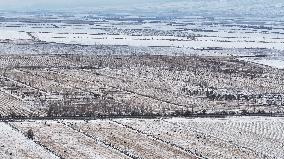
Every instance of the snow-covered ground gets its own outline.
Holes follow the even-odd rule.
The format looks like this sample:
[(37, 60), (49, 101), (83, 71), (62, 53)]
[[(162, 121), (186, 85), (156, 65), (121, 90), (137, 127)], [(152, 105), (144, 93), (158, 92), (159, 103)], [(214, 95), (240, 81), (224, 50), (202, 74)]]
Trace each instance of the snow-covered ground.
[[(3, 23), (0, 25), (1, 33), (0, 40), (9, 39), (13, 40), (20, 39), (32, 39), (26, 34), (31, 31), (31, 35), (42, 41), (49, 42), (53, 42), (69, 44), (96, 45), (96, 44), (107, 45), (117, 45), (142, 46), (159, 46), (193, 48), (197, 49), (204, 48), (266, 48), (271, 49), (284, 50), (283, 44), (284, 32), (280, 29), (269, 30), (261, 28), (257, 30), (249, 27), (259, 27), (260, 26), (251, 26), (242, 30), (243, 25), (231, 23), (232, 26), (227, 26), (219, 24), (213, 25), (209, 25), (215, 21), (207, 22), (200, 22), (192, 19), (166, 21), (157, 24), (145, 21), (140, 24), (135, 24), (138, 22), (126, 22), (118, 25), (116, 21), (99, 22), (95, 22), (91, 25), (83, 24), (78, 25), (74, 24), (54, 23), (42, 23), (30, 25), (21, 23), (9, 22)], [(190, 36), (197, 36), (194, 40), (190, 39)], [(178, 23), (178, 25), (170, 24), (172, 23)], [(178, 35), (177, 32), (178, 32), (184, 35)]]
[[(0, 97), (2, 108), (0, 114), (6, 117), (15, 113), (27, 116), (33, 114), (37, 116), (46, 116), (50, 106), (54, 102), (59, 104), (64, 101), (67, 93), (70, 106), (66, 107), (69, 111), (62, 109), (56, 111), (57, 115), (64, 116), (71, 112), (73, 117), (75, 112), (80, 113), (103, 114), (118, 113), (128, 114), (133, 111), (144, 113), (174, 114), (176, 110), (180, 113), (187, 111), (195, 113), (201, 113), (204, 109), (208, 113), (219, 113), (223, 111), (227, 113), (233, 112), (238, 114), (245, 110), (251, 113), (266, 113), (270, 112), (279, 113), (283, 113), (283, 92), (284, 88), (283, 81), (283, 70), (276, 69), (252, 63), (245, 63), (235, 58), (229, 57), (221, 57), (167, 56), (89, 56), (67, 55), (2, 55), (0, 62), (1, 69), (0, 74), (5, 77), (0, 78), (3, 92)], [(78, 103), (85, 103), (84, 108), (77, 112), (72, 108), (77, 108)], [(103, 102), (106, 98), (111, 103), (106, 111)], [(12, 69), (6, 70), (7, 67)]]
[(108, 45), (150, 46), (166, 46), (192, 48), (208, 48), (212, 47), (229, 48), (267, 48), (271, 49), (284, 50), (283, 44), (284, 40), (283, 24), (276, 19), (272, 19), (264, 18), (264, 19), (245, 17), (221, 17), (217, 14), (214, 18), (199, 16), (184, 16), (173, 18), (162, 17), (132, 16), (127, 15), (115, 16), (100, 16), (94, 13), (82, 14), (74, 13), (73, 17), (64, 17), (59, 13), (54, 13), (50, 12), (45, 16), (28, 15), (22, 17), (19, 15), (10, 19), (8, 13), (4, 15), (4, 19), (0, 23), (0, 39), (12, 39), (10, 40), (36, 38), (41, 41), (74, 44), (93, 45), (97, 44)]
[(255, 60), (254, 62), (266, 65), (277, 68), (284, 69), (284, 61), (282, 60), (268, 60), (264, 59), (262, 60)]
[(144, 134), (140, 134), (121, 125), (110, 121), (97, 120), (95, 121), (91, 121), (87, 123), (80, 121), (63, 121), (68, 125), (74, 128), (92, 136), (97, 137), (101, 140), (113, 145), (121, 150), (133, 155), (134, 156), (140, 158), (154, 159), (159, 158), (180, 158), (178, 159), (187, 158), (192, 158), (192, 154), (182, 151), (176, 147), (172, 147), (165, 143), (157, 141), (155, 139), (148, 136)]
[(120, 159), (124, 159), (128, 158), (128, 157), (120, 153), (115, 150), (113, 150), (100, 142), (87, 136), (64, 125), (58, 122), (54, 121), (35, 121), (33, 122), (16, 122), (11, 124), (16, 127), (22, 132), (26, 132), (30, 129), (32, 129), (35, 135), (35, 140), (53, 151), (56, 154), (64, 158), (77, 159), (77, 158), (108, 159), (115, 158)]
[[(114, 47), (106, 52), (101, 49), (98, 51), (89, 51), (93, 53), (107, 54), (116, 52), (121, 49), (120, 53), (127, 54), (142, 52), (148, 54), (165, 54), (169, 55), (178, 54), (195, 54), (203, 56), (215, 56), (262, 55), (266, 52), (265, 55), (273, 57), (273, 61), (266, 59), (252, 60), (253, 62), (279, 68), (283, 68), (284, 34), (284, 25), (281, 19), (264, 17), (266, 18), (228, 16), (212, 15), (212, 17), (204, 16), (185, 16), (180, 15), (176, 17), (158, 16), (131, 16), (131, 14), (121, 15), (100, 15), (96, 13), (65, 12), (51, 13), (41, 14), (37, 12), (33, 13), (23, 13), (19, 15), (21, 13), (8, 13), (2, 14), (3, 18), (0, 22), (0, 42), (4, 43), (1, 47), (1, 53), (11, 52), (16, 53), (23, 52), (25, 46), (39, 42), (54, 43), (77, 45), (108, 46)], [(28, 52), (43, 52), (37, 45), (35, 49), (29, 46)], [(48, 49), (44, 49), (44, 53), (49, 52)], [(50, 46), (45, 46), (50, 49)], [(57, 52), (63, 52), (62, 50)]]
[(166, 119), (152, 120), (129, 120), (125, 119), (117, 120), (118, 122), (129, 126), (147, 134), (152, 135), (167, 141), (171, 144), (175, 144), (199, 153), (210, 158), (235, 158), (233, 157), (242, 158), (282, 158), (284, 153), (283, 132), (283, 126), (284, 118), (246, 117), (235, 117), (233, 118), (218, 119), (206, 118), (187, 119), (183, 118)]
[(275, 58), (272, 58), (272, 59), (268, 57), (269, 58), (244, 58), (240, 60), (242, 60), (256, 63), (261, 64), (267, 66), (269, 66), (275, 68), (284, 69), (284, 58), (282, 57), (277, 58), (279, 59)]
[[(172, 118), (150, 119), (124, 119), (102, 120), (93, 120), (89, 121), (75, 120), (41, 121), (17, 121), (8, 123), (21, 131), (19, 132), (14, 130), (8, 124), (0, 123), (1, 139), (5, 145), (0, 147), (0, 154), (9, 156), (11, 152), (15, 156), (28, 155), (29, 153), (43, 157), (57, 158), (51, 152), (59, 156), (70, 158), (127, 158), (131, 157), (144, 158), (173, 158), (173, 156), (180, 158), (193, 158), (200, 156), (207, 158), (252, 158), (265, 158), (269, 159), (276, 158), (282, 158), (284, 151), (283, 144), (284, 138), (283, 133), (284, 127), (284, 119), (271, 117), (232, 117), (228, 118)], [(20, 132), (25, 133), (31, 129), (35, 135), (34, 141), (48, 148), (50, 152), (48, 152), (31, 140), (27, 139)], [(25, 151), (13, 151), (14, 149), (18, 150), (22, 148)]]
[[(64, 12), (60, 11), (6, 12), (0, 10), (0, 158), (84, 158), (88, 159), (137, 158), (183, 158), (187, 159), (196, 158), (267, 158), (284, 158), (284, 119), (273, 117), (234, 117), (218, 119), (206, 118), (184, 118), (188, 116), (223, 115), (240, 115), (259, 114), (283, 115), (284, 93), (283, 75), (284, 63), (284, 31), (283, 2), (276, 0), (269, 2), (264, 0), (247, 2), (243, 0), (229, 2), (229, 0), (216, 0), (196, 2), (192, 0), (179, 2), (154, 0), (152, 5), (138, 6), (129, 10), (105, 12), (101, 10), (88, 12), (80, 10)], [(161, 119), (110, 119), (89, 121), (87, 117), (100, 117), (101, 115), (118, 116), (145, 116), (158, 115)], [(81, 117), (87, 120), (43, 120), (1, 121), (8, 118), (24, 117), (58, 118)], [(26, 133), (31, 130), (34, 134), (34, 139), (28, 139)], [(185, 116), (182, 118), (162, 118), (162, 116)], [(195, 16), (199, 7), (203, 13)], [(191, 15), (185, 10), (191, 8)], [(225, 5), (220, 7), (219, 2)], [(240, 8), (245, 3), (246, 7)]]
[(7, 124), (0, 122), (0, 158), (32, 158), (53, 159), (58, 159), (60, 158), (56, 156), (31, 140), (26, 137), (21, 133), (17, 131), (11, 127)]

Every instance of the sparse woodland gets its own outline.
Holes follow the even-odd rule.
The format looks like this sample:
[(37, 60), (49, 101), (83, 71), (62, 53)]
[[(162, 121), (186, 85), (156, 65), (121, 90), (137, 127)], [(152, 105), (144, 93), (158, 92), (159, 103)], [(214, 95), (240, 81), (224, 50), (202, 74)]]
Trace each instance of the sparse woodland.
[(114, 116), (182, 116), (207, 115), (235, 115), (266, 114), (279, 115), (283, 114), (284, 102), (284, 94), (283, 71), (256, 64), (245, 62), (232, 57), (208, 57), (186, 56), (155, 56), (145, 55), (141, 56), (129, 55), (90, 56), (84, 55), (65, 55), (1, 55), (1, 68), (0, 73), (2, 106), (12, 102), (15, 110), (4, 106), (0, 116), (5, 117), (17, 116), (22, 117), (91, 117)]

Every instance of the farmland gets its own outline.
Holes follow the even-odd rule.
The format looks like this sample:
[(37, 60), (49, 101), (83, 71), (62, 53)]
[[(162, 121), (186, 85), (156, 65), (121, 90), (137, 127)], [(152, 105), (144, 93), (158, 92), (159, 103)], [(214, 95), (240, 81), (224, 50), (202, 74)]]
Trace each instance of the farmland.
[[(1, 141), (0, 157), (23, 158), (84, 158), (229, 158), (281, 158), (283, 154), (283, 117), (256, 117), (260, 116), (283, 116), (283, 70), (240, 60), (234, 57), (227, 57), (144, 55), (82, 55), (70, 54), (32, 55), (6, 54), (0, 56), (1, 67), (0, 71), (1, 87)], [(29, 135), (30, 130), (33, 134), (32, 139)], [(209, 117), (223, 117), (214, 119)], [(14, 147), (11, 142), (17, 143)]]
[[(1, 135), (1, 139), (5, 144), (1, 146), (1, 156), (24, 156), (25, 159), (29, 155), (39, 155), (51, 158), (76, 158), (79, 156), (81, 158), (281, 158), (283, 155), (283, 118), (257, 117), (233, 117), (231, 118), (218, 119), (196, 118), (172, 118), (150, 119), (123, 119), (101, 120), (36, 120), (17, 121), (2, 123), (0, 131), (7, 132)], [(13, 147), (22, 150), (16, 152), (6, 146), (11, 146), (11, 141), (17, 144), (14, 146), (23, 146), (23, 143), (34, 149), (28, 149), (25, 147)], [(30, 139), (26, 138), (28, 130), (34, 130), (34, 138)], [(10, 135), (8, 139), (3, 136)]]
[[(187, 158), (281, 158), (283, 154), (283, 119), (279, 117), (239, 117), (243, 116), (283, 116), (284, 100), (283, 70), (241, 60), (235, 57), (211, 56), (190, 56), (144, 55), (91, 55), (69, 54), (2, 54), (0, 60), (0, 67), (1, 129), (1, 145), (0, 153), (1, 157), (24, 158)], [(223, 117), (214, 119), (207, 117)], [(32, 137), (28, 134), (32, 131)]]
[(167, 159), (233, 159), (268, 159), (283, 158), (284, 154), (284, 87), (283, 18), (239, 16), (201, 15), (164, 14), (152, 15), (138, 16), (131, 12), (125, 13), (111, 13), (78, 11), (70, 12), (60, 11), (10, 12), (0, 11), (0, 158), (7, 158), (86, 159)]
[[(1, 96), (5, 98), (9, 97), (15, 108), (11, 109), (7, 106), (7, 101), (3, 100), (3, 117), (16, 115), (40, 117), (45, 116), (59, 116), (63, 117), (70, 116), (127, 115), (174, 115), (212, 113), (217, 114), (266, 113), (283, 114), (283, 106), (284, 102), (283, 95), (284, 90), (283, 83), (283, 70), (276, 69), (242, 61), (235, 58), (215, 57), (177, 56), (176, 57), (160, 56), (97, 56), (63, 55), (2, 55), (1, 60)], [(24, 109), (30, 110), (34, 114), (24, 114), (20, 112)], [(8, 61), (14, 59), (12, 63)]]

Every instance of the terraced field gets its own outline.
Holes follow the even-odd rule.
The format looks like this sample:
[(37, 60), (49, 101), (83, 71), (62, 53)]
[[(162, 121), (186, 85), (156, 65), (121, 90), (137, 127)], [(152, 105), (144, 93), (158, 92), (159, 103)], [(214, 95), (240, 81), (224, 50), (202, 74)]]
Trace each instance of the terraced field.
[[(2, 158), (106, 158), (131, 158), (135, 159), (152, 158), (178, 158), (182, 159), (199, 158), (245, 158), (257, 159), (262, 158), (280, 158), (284, 157), (283, 126), (284, 99), (283, 70), (277, 69), (240, 60), (234, 57), (216, 57), (133, 55), (91, 56), (65, 54), (67, 55), (3, 55), (0, 59), (0, 139), (1, 143), (0, 154)], [(249, 117), (250, 115), (267, 117)], [(203, 118), (208, 116), (221, 118)]]
[[(5, 157), (10, 157), (37, 158), (37, 156), (41, 158), (127, 158), (211, 158), (249, 158), (253, 159), (262, 158), (283, 158), (283, 142), (284, 118), (262, 117), (231, 117), (222, 119), (202, 118), (172, 118), (150, 119), (122, 119), (100, 120), (34, 120), (2, 122), (0, 127), (1, 135), (1, 143), (0, 154)], [(28, 138), (28, 131), (33, 131), (33, 138)]]
[[(185, 1), (167, 0), (158, 0), (141, 2), (137, 0), (127, 1), (130, 7), (123, 7), (127, 0), (109, 2), (110, 9), (102, 0), (78, 2), (76, 9), (68, 10), (75, 2), (71, 2), (66, 5), (62, 2), (37, 2), (33, 5), (31, 0), (24, 2), (4, 2), (0, 1), (0, 159), (176, 159), (284, 159), (284, 17), (284, 3), (279, 0), (268, 1), (226, 0), (189, 0)], [(22, 4), (31, 11), (20, 9)], [(61, 10), (59, 3), (68, 8)], [(10, 9), (15, 11), (6, 11), (5, 5)], [(51, 6), (58, 9), (44, 9)], [(39, 10), (31, 9), (41, 6)], [(51, 3), (58, 3), (57, 7)]]
[(118, 159), (126, 158), (130, 158), (125, 155), (109, 148), (108, 146), (95, 139), (89, 137), (58, 122), (40, 121), (30, 122), (11, 123), (11, 125), (21, 132), (26, 132), (30, 129), (34, 131), (35, 138), (34, 141), (42, 145), (53, 152), (53, 153), (62, 158), (120, 158)]
[(0, 125), (0, 157), (3, 158), (33, 158), (54, 159), (59, 159), (59, 157), (55, 155), (54, 154), (43, 147), (35, 143), (34, 141), (30, 140), (21, 133), (10, 126), (8, 124), (1, 122)]
[(157, 140), (156, 139), (127, 128), (122, 125), (116, 123), (111, 121), (92, 121), (87, 123), (83, 123), (79, 121), (66, 121), (65, 124), (79, 131), (83, 132), (89, 136), (96, 137), (108, 144), (113, 146), (120, 150), (137, 158), (154, 158), (152, 159), (159, 158), (192, 158), (192, 154), (177, 147), (169, 145), (167, 143)]
[[(272, 113), (279, 115), (283, 114), (284, 95), (283, 70), (276, 69), (239, 60), (233, 57), (162, 56), (92, 56), (70, 55), (3, 55), (0, 61), (1, 89), (7, 96), (11, 96), (11, 102), (18, 102), (7, 106), (7, 98), (1, 103), (4, 104), (2, 116), (10, 116), (14, 114), (21, 114), (20, 108), (9, 111), (8, 107), (19, 107), (20, 102), (34, 113), (27, 111), (21, 116), (58, 116), (62, 117), (71, 116), (131, 115), (168, 115), (211, 114), (232, 115), (255, 113), (262, 114)], [(13, 57), (17, 60), (12, 62)], [(57, 56), (61, 60), (56, 60)]]

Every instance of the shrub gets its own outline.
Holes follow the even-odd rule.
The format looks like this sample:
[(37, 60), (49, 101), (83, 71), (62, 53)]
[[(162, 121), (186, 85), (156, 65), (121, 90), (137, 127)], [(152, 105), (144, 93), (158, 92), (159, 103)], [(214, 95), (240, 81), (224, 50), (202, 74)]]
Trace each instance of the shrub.
[(30, 139), (34, 139), (34, 134), (32, 130), (33, 129), (29, 129), (27, 133), (28, 138)]

